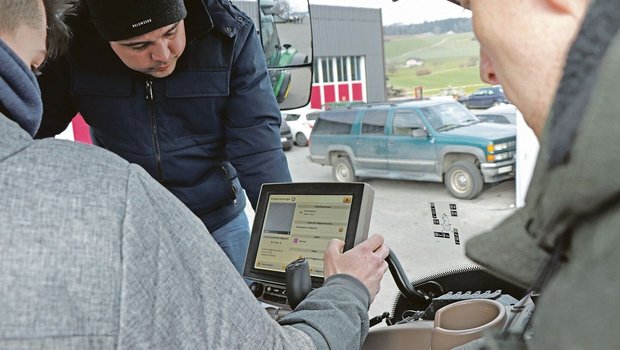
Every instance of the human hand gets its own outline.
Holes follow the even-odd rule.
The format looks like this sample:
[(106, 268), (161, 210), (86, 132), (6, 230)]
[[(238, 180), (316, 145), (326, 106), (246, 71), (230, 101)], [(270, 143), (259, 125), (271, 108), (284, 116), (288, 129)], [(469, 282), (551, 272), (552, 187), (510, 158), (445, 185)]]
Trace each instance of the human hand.
[(328, 244), (324, 258), (324, 275), (325, 279), (335, 274), (348, 274), (360, 280), (368, 289), (372, 302), (379, 291), (381, 279), (388, 268), (388, 264), (385, 260), (389, 253), (389, 248), (385, 245), (383, 236), (376, 234), (344, 253), (342, 252), (345, 244), (342, 240), (332, 239)]

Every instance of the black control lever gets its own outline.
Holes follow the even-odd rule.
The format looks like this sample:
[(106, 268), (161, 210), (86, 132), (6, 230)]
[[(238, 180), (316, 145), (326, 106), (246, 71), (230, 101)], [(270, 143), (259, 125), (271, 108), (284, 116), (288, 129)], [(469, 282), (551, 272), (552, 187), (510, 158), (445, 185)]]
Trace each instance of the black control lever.
[(300, 258), (288, 264), (285, 269), (286, 291), (289, 305), (293, 311), (305, 297), (309, 294), (312, 289), (312, 283), (307, 260), (304, 258)]
[(406, 274), (394, 252), (390, 249), (389, 255), (385, 259), (388, 264), (391, 273), (400, 292), (410, 304), (415, 305), (420, 299), (427, 300), (432, 299), (428, 296), (414, 289), (409, 280)]

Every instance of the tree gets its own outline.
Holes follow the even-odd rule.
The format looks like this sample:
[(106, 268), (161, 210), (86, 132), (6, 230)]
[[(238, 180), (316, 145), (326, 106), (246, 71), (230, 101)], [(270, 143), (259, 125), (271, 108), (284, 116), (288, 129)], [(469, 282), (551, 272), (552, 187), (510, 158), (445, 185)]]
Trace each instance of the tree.
[(409, 35), (427, 33), (432, 33), (439, 34), (451, 31), (456, 33), (467, 32), (472, 32), (471, 19), (469, 18), (454, 18), (452, 19), (448, 19), (417, 24), (406, 24), (408, 25), (398, 24), (390, 25), (384, 27), (384, 35)]
[(387, 64), (387, 69), (388, 73), (393, 74), (397, 72), (397, 65), (393, 62), (391, 62)]

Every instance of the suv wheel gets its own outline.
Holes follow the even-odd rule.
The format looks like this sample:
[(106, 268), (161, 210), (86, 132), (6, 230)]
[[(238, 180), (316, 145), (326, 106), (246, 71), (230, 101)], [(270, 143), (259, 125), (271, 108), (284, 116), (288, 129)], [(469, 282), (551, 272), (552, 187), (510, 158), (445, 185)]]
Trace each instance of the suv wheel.
[(308, 144), (308, 142), (304, 134), (300, 132), (295, 136), (295, 141), (298, 146), (303, 147), (307, 146)]
[(471, 199), (477, 196), (481, 192), (483, 185), (483, 180), (481, 172), (475, 165), (468, 161), (457, 161), (450, 166), (444, 177), (444, 184), (454, 197), (462, 199)]
[(354, 182), (358, 180), (354, 173), (354, 170), (349, 159), (346, 157), (339, 157), (334, 160), (332, 167), (332, 171), (334, 179), (338, 182)]

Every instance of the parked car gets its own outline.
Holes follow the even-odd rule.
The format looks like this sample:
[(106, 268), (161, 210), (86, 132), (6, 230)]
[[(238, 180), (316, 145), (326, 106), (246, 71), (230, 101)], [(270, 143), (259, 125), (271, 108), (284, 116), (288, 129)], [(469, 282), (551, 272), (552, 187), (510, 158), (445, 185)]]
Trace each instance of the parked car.
[(472, 111), (481, 121), (486, 122), (504, 124), (509, 124), (516, 125), (517, 112), (518, 112), (517, 108), (511, 104), (502, 105), (491, 107), (485, 110), (476, 110)]
[(396, 104), (374, 105), (320, 112), (312, 132), (312, 141), (309, 148), (311, 161), (324, 165), (331, 165), (335, 180), (341, 182), (358, 181), (358, 177), (380, 178), (443, 182), (452, 195), (458, 198), (470, 199), (475, 197), (482, 191), (484, 183), (493, 183), (513, 178), (515, 169), (516, 131), (514, 126), (481, 122), (467, 109), (455, 101), (422, 100)]
[(307, 146), (313, 126), (320, 110), (307, 108), (301, 108), (299, 109), (289, 110), (281, 112), (283, 122), (285, 121), (290, 128), (295, 144), (301, 147)]
[(503, 88), (499, 85), (494, 85), (496, 86), (482, 88), (477, 90), (473, 93), (471, 95), (459, 98), (458, 101), (468, 108), (474, 108), (485, 109), (493, 106), (497, 106), (501, 104), (505, 104), (510, 103), (504, 94)]
[(291, 132), (291, 130), (285, 121), (282, 121), (280, 127), (281, 137), (282, 147), (284, 151), (288, 151), (292, 149), (293, 145), (293, 138)]

